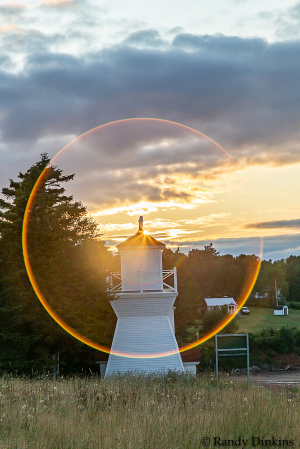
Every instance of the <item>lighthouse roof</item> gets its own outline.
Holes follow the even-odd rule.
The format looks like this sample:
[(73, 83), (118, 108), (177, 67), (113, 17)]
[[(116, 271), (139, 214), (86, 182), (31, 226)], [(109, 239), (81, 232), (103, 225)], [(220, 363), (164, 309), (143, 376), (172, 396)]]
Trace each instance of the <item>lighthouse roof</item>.
[(136, 248), (146, 247), (151, 248), (159, 248), (164, 249), (166, 245), (162, 243), (155, 239), (149, 235), (144, 233), (143, 222), (143, 218), (144, 217), (140, 216), (138, 221), (139, 225), (139, 229), (138, 232), (117, 246), (118, 250)]
[(159, 248), (163, 249), (167, 246), (161, 242), (155, 239), (149, 235), (144, 233), (143, 231), (139, 230), (137, 233), (130, 237), (126, 240), (118, 245), (117, 246), (118, 250), (134, 248), (143, 247)]

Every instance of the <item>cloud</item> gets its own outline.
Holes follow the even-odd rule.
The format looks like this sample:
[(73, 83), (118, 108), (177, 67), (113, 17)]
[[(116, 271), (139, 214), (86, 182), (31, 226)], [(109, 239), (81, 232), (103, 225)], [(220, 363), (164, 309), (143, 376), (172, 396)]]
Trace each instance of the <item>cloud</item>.
[(254, 27), (259, 32), (260, 29), (265, 29), (270, 40), (275, 41), (283, 41), (281, 40), (289, 41), (299, 39), (300, 35), (300, 3), (298, 2), (293, 5), (288, 5), (282, 4), (282, 7), (276, 7), (276, 5), (270, 9), (262, 10), (252, 15), (245, 16), (243, 19), (240, 19), (237, 25), (240, 30), (246, 27), (250, 28)]
[(205, 227), (210, 226), (208, 227), (219, 225), (220, 223), (225, 224), (231, 223), (232, 219), (231, 214), (229, 213), (219, 213), (215, 214), (212, 214), (194, 219), (186, 220), (180, 220), (181, 223), (185, 225), (189, 225)]
[(164, 41), (160, 38), (160, 35), (158, 31), (154, 29), (151, 29), (147, 30), (142, 30), (134, 32), (130, 34), (124, 39), (123, 44), (123, 45), (127, 45), (140, 47), (144, 48), (149, 46), (153, 48), (158, 47), (160, 47), (164, 45)]
[(174, 35), (184, 32), (184, 28), (180, 26), (177, 26), (167, 31), (167, 35)]
[(12, 2), (10, 3), (3, 3), (0, 7), (0, 14), (4, 17), (10, 18), (11, 19), (16, 17), (22, 14), (22, 12), (28, 8), (30, 8), (30, 6), (24, 3), (18, 2)]
[(282, 39), (288, 39), (290, 40), (295, 39), (299, 39), (300, 35), (299, 26), (300, 28), (300, 3), (298, 2), (286, 11), (278, 11), (278, 14), (273, 18), (276, 29), (276, 34), (277, 38)]
[[(43, 54), (47, 54), (51, 57), (51, 49), (56, 46), (66, 43), (66, 36), (58, 33), (45, 34), (35, 29), (27, 29), (17, 25), (11, 24), (7, 24), (0, 27), (1, 46), (0, 48), (2, 52), (14, 59), (15, 64), (13, 70), (13, 74), (8, 71), (3, 72), (9, 77), (14, 77), (19, 67), (24, 68), (24, 64), (19, 62), (23, 60), (26, 66), (26, 70), (29, 70), (33, 60), (37, 60), (42, 57)], [(19, 88), (26, 88), (25, 85), (20, 84)], [(32, 55), (32, 59), (29, 57), (27, 62), (27, 55)], [(27, 100), (30, 101), (29, 91), (27, 93), (28, 97)], [(1, 75), (1, 68), (0, 70), (0, 77)]]
[[(230, 254), (236, 257), (242, 254), (262, 256), (262, 260), (279, 260), (284, 259), (292, 255), (296, 255), (300, 256), (300, 252), (299, 235), (285, 235), (269, 237), (266, 237), (262, 240), (256, 237), (240, 238), (233, 238), (201, 240), (192, 240), (170, 239), (166, 233), (161, 233), (160, 235), (154, 234), (155, 238), (159, 239), (169, 247), (171, 248), (175, 248), (179, 247), (181, 252), (186, 254), (193, 249), (198, 249), (203, 250), (205, 245), (212, 243), (215, 249), (222, 255)], [(115, 236), (106, 240), (109, 246), (114, 246), (130, 236), (132, 234)], [(263, 249), (261, 253), (261, 245), (262, 243)]]
[[(6, 70), (0, 71), (0, 128), (4, 161), (9, 150), (15, 152), (5, 172), (12, 170), (25, 153), (38, 155), (53, 144), (49, 155), (53, 155), (60, 149), (59, 143), (102, 124), (131, 117), (156, 117), (185, 124), (197, 129), (221, 143), (239, 163), (235, 164), (218, 148), (189, 130), (163, 122), (158, 126), (153, 122), (133, 122), (131, 129), (125, 121), (112, 134), (110, 126), (72, 146), (74, 163), (60, 159), (59, 165), (76, 174), (74, 192), (95, 211), (104, 205), (111, 208), (128, 207), (134, 202), (150, 201), (156, 207), (170, 200), (181, 207), (212, 201), (214, 196), (206, 190), (225, 172), (239, 170), (250, 164), (279, 166), (300, 162), (298, 117), (300, 94), (298, 87), (300, 63), (299, 57), (300, 42), (268, 43), (261, 39), (244, 39), (219, 35), (205, 36), (179, 32), (170, 45), (159, 48), (160, 35), (155, 29), (146, 29), (129, 35), (120, 44), (76, 56), (50, 50), (52, 45), (64, 45), (64, 38), (60, 33), (47, 35), (33, 30), (23, 30), (17, 41), (27, 55), (23, 70), (11, 73)], [(9, 34), (6, 48), (11, 52), (19, 50)]]
[(13, 24), (5, 24), (0, 27), (0, 34), (4, 33), (8, 33), (12, 31), (19, 33), (21, 32), (21, 29), (17, 26)]
[(253, 223), (248, 224), (244, 225), (245, 230), (246, 229), (271, 229), (290, 228), (295, 229), (300, 228), (300, 219), (295, 219), (291, 220), (282, 220), (265, 222)]
[(100, 228), (101, 232), (109, 232), (125, 230), (132, 230), (137, 228), (137, 226), (132, 223), (111, 223), (107, 224), (101, 224)]
[[(166, 207), (194, 208), (201, 204), (212, 202), (212, 192), (207, 192), (209, 181), (209, 173), (217, 165), (226, 167), (232, 163), (226, 154), (200, 134), (183, 126), (160, 120), (150, 120), (136, 119), (117, 122), (96, 129), (75, 140), (53, 163), (69, 173), (76, 174), (70, 193), (85, 203), (93, 213), (100, 214), (104, 213), (104, 208), (108, 208), (112, 214), (124, 209), (130, 214), (145, 207), (149, 208)], [(48, 145), (55, 144), (55, 140), (51, 139)]]
[(42, 4), (46, 6), (57, 7), (64, 8), (62, 7), (67, 7), (71, 6), (76, 3), (76, 0), (43, 0), (42, 3)]
[(162, 241), (167, 245), (173, 247), (180, 247), (181, 252), (186, 253), (194, 248), (199, 249), (204, 249), (204, 246), (212, 242), (215, 249), (222, 255), (230, 254), (234, 256), (238, 256), (241, 254), (254, 254), (258, 256), (261, 254), (261, 243), (262, 245), (262, 254), (261, 256), (263, 260), (278, 260), (286, 258), (292, 255), (300, 255), (300, 243), (299, 234), (295, 235), (289, 235), (269, 236), (262, 239), (256, 237), (238, 238), (233, 238), (201, 240), (188, 240), (182, 241), (174, 239), (175, 240), (166, 239)]
[[(151, 48), (135, 48), (129, 42), (81, 57), (46, 52), (50, 37), (34, 34), (30, 35), (30, 54), (24, 71), (16, 75), (1, 74), (1, 80), (5, 82), (5, 94), (1, 109), (4, 118), (1, 125), (4, 141), (22, 139), (24, 143), (48, 135), (67, 133), (78, 134), (102, 123), (129, 117), (161, 117), (194, 126), (223, 144), (232, 155), (245, 163), (270, 164), (294, 163), (300, 161), (298, 115), (298, 57), (300, 44), (296, 42), (268, 44), (261, 39), (228, 38), (224, 36), (198, 36), (181, 33), (175, 37), (173, 44), (167, 49)], [(138, 32), (145, 40), (150, 31)], [(22, 92), (17, 101), (12, 101), (16, 92)], [(268, 146), (268, 152), (262, 152), (262, 146)], [(60, 41), (63, 36), (56, 36)]]

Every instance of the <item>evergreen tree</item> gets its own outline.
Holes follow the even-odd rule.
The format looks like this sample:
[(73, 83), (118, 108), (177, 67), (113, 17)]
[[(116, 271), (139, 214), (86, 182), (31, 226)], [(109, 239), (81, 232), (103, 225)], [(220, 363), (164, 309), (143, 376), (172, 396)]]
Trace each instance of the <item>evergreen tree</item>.
[(286, 259), (286, 265), (287, 281), (289, 285), (289, 288), (288, 301), (300, 302), (300, 256), (291, 256)]
[(50, 159), (44, 153), (39, 160), (25, 174), (19, 173), (19, 181), (10, 180), (10, 186), (2, 190), (5, 199), (0, 200), (0, 224), (1, 316), (1, 336), (3, 352), (1, 350), (2, 366), (7, 367), (7, 362), (17, 369), (40, 368), (51, 365), (55, 352), (73, 352), (76, 347), (82, 352), (82, 345), (60, 328), (41, 305), (32, 288), (27, 275), (22, 252), (22, 228), (25, 209), (31, 192), (39, 176), (45, 168), (44, 176), (29, 214), (28, 242), (29, 260), (39, 287), (50, 305), (68, 324), (87, 337), (100, 343), (109, 345), (112, 339), (115, 322), (114, 314), (109, 303), (109, 297), (106, 291), (106, 271), (110, 269), (111, 258), (99, 233), (97, 223), (89, 217), (85, 207), (70, 196), (66, 196), (62, 183), (71, 181), (74, 175), (64, 176), (58, 167), (48, 166)]
[[(239, 303), (244, 298), (257, 267), (258, 259), (256, 255), (242, 255), (235, 257), (230, 255), (220, 256), (214, 247), (212, 243), (204, 247), (204, 250), (194, 249), (189, 252), (187, 257), (177, 251), (175, 253), (169, 249), (165, 249), (163, 253), (163, 267), (169, 269), (178, 263), (178, 296), (175, 303), (175, 325), (177, 338), (180, 346), (194, 338), (197, 331), (199, 336), (203, 331), (203, 306), (205, 297), (221, 297), (225, 296), (232, 297)], [(219, 322), (224, 320), (224, 316), (219, 313), (213, 314), (211, 319), (214, 326)], [(235, 332), (236, 326), (235, 322), (230, 322), (225, 332)]]

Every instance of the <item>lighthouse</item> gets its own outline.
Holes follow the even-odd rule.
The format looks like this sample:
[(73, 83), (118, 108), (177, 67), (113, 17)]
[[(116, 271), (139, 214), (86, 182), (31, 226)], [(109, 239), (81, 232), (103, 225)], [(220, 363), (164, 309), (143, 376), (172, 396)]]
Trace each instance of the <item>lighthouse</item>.
[[(179, 372), (185, 372), (175, 336), (174, 319), (174, 303), (177, 296), (177, 278), (176, 267), (172, 270), (163, 270), (162, 263), (162, 251), (166, 246), (143, 231), (143, 217), (139, 217), (139, 230), (132, 236), (117, 246), (121, 260), (121, 273), (113, 273), (114, 277), (118, 279), (118, 284), (111, 290), (116, 293), (116, 299), (111, 301), (111, 305), (118, 319), (105, 374), (105, 377), (119, 373), (138, 373), (149, 374), (171, 370)], [(167, 283), (173, 278), (172, 286)]]

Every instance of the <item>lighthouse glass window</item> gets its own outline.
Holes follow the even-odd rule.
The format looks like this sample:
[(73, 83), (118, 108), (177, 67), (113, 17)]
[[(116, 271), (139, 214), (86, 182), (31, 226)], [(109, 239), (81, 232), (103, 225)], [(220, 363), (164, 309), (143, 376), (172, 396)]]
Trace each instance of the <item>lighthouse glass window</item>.
[(122, 282), (122, 291), (135, 291), (139, 292), (144, 291), (160, 291), (163, 289), (162, 276), (162, 257), (160, 248), (155, 249), (139, 248), (138, 249), (122, 251), (121, 258)]

